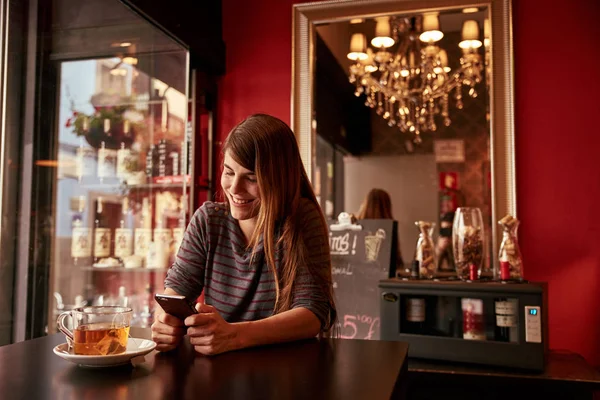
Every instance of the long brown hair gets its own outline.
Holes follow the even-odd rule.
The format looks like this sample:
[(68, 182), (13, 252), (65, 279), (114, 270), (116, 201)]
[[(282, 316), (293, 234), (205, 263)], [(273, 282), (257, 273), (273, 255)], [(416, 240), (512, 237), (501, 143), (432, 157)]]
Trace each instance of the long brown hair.
[[(249, 242), (249, 246), (256, 248), (262, 233), (263, 237), (265, 257), (269, 268), (274, 275), (276, 288), (275, 313), (289, 310), (292, 304), (293, 287), (297, 274), (297, 265), (307, 265), (308, 256), (303, 234), (302, 216), (299, 211), (301, 199), (307, 199), (313, 202), (321, 215), (323, 234), (327, 236), (327, 225), (303, 166), (295, 135), (286, 123), (274, 117), (263, 114), (256, 114), (247, 118), (232, 129), (223, 146), (223, 154), (227, 151), (236, 162), (256, 175), (260, 196), (260, 204), (256, 228)], [(335, 304), (332, 289), (331, 267), (324, 270), (309, 270), (313, 277), (329, 298), (330, 306), (335, 311)], [(280, 277), (276, 269), (275, 253), (278, 244), (284, 252)], [(281, 229), (281, 234), (276, 244), (275, 240), (277, 226)]]
[(374, 188), (370, 190), (367, 196), (361, 205), (357, 217), (359, 219), (393, 219), (391, 200), (389, 194), (383, 189)]

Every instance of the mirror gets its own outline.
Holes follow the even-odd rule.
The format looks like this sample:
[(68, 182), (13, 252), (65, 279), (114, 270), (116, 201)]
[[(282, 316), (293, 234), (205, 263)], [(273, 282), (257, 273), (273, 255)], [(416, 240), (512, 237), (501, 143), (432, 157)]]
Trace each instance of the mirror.
[(414, 1), (376, 0), (367, 2), (333, 1), (294, 5), (294, 20), (292, 128), (297, 135), (303, 160), (326, 216), (334, 218), (342, 211), (356, 213), (368, 192), (374, 188), (384, 189), (390, 194), (394, 219), (398, 220), (401, 253), (406, 266), (412, 261), (418, 232), (413, 222), (423, 220), (435, 222), (437, 238), (440, 226), (457, 206), (479, 207), (483, 214), (487, 240), (483, 275), (491, 276), (498, 270), (496, 256), (501, 234), (496, 222), (508, 213), (516, 217), (512, 65), (512, 45), (510, 0), (495, 0), (480, 4), (454, 0)]

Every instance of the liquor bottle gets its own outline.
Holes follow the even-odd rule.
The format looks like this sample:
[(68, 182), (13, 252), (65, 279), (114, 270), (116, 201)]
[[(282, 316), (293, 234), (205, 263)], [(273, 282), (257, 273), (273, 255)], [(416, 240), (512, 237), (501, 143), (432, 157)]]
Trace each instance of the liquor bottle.
[(118, 290), (118, 295), (116, 299), (115, 298), (115, 303), (114, 305), (122, 307), (129, 307), (130, 305), (130, 300), (128, 296), (126, 294), (126, 290), (125, 286), (120, 286)]
[(91, 243), (91, 233), (89, 227), (85, 226), (83, 216), (85, 208), (86, 200), (85, 196), (80, 196), (76, 199), (77, 203), (77, 209), (73, 218), (72, 225), (72, 234), (71, 255), (73, 260), (73, 264), (77, 266), (86, 264), (91, 256), (91, 252), (92, 248)]
[[(95, 167), (96, 163), (95, 156), (95, 150), (92, 148), (84, 145), (84, 139), (81, 135), (79, 138), (79, 145), (76, 151), (76, 171), (75, 173), (80, 183), (84, 182), (87, 179), (96, 175)], [(86, 116), (83, 121), (83, 129), (85, 134), (89, 129), (89, 120)]]
[[(100, 182), (104, 182), (105, 179), (115, 177), (116, 171), (116, 156), (115, 151), (106, 148), (106, 143), (102, 140), (100, 149), (98, 151), (98, 169), (97, 174)], [(109, 121), (107, 118), (105, 121)]]
[(179, 250), (180, 245), (181, 245), (186, 227), (187, 200), (187, 195), (181, 195), (180, 205), (180, 209), (178, 221), (177, 226), (173, 230), (173, 241), (174, 245), (173, 254), (176, 256)]
[(153, 266), (157, 268), (167, 268), (170, 255), (170, 248), (172, 240), (172, 230), (166, 227), (167, 225), (165, 221), (166, 217), (164, 210), (156, 217), (156, 225), (153, 234), (155, 250), (155, 256)]
[(170, 175), (175, 176), (181, 175), (180, 174), (180, 159), (178, 151), (174, 151), (170, 153), (170, 156), (172, 160), (172, 170)]
[(134, 244), (134, 254), (140, 256), (145, 259), (149, 248), (149, 244), (152, 239), (152, 220), (149, 202), (149, 198), (143, 198), (142, 204), (141, 217), (139, 221), (139, 224), (135, 231)]
[(482, 299), (466, 298), (461, 298), (461, 304), (463, 320), (463, 339), (470, 340), (486, 340), (483, 300)]
[(516, 321), (517, 317), (517, 310), (516, 303), (504, 297), (495, 298), (495, 307), (496, 321), (494, 338), (496, 341), (507, 342), (511, 342), (511, 333), (516, 330), (517, 325)]
[(125, 196), (122, 201), (121, 216), (119, 226), (115, 231), (115, 245), (114, 256), (122, 263), (124, 258), (133, 254), (133, 224), (132, 217), (129, 206), (129, 199)]
[(426, 334), (426, 302), (424, 297), (414, 296), (407, 296), (405, 302), (405, 317), (402, 324), (403, 326), (402, 332), (412, 334)]
[(159, 142), (158, 147), (158, 176), (162, 177), (167, 176), (167, 144), (165, 139), (161, 139)]
[(154, 302), (151, 289), (148, 284), (145, 289), (144, 293), (142, 297), (141, 306), (139, 312), (139, 326), (143, 328), (148, 327), (152, 324), (153, 320), (154, 308)]
[(156, 174), (157, 168), (157, 157), (156, 146), (152, 144), (149, 149), (146, 155), (146, 174), (150, 182), (152, 182), (152, 178), (158, 174)]
[(111, 231), (108, 221), (108, 217), (104, 211), (103, 206), (103, 198), (98, 196), (94, 227), (94, 246), (93, 250), (94, 264), (98, 263), (101, 258), (110, 257)]
[(130, 166), (133, 160), (133, 153), (131, 149), (126, 148), (125, 142), (120, 142), (120, 148), (117, 152), (116, 165), (116, 175), (118, 179), (122, 182), (126, 182), (129, 176)]
[(192, 112), (192, 108), (190, 105), (188, 113), (188, 120), (186, 132), (186, 136), (184, 142), (184, 153), (182, 160), (183, 166), (181, 170), (183, 174), (187, 175), (191, 175), (192, 163), (193, 158), (192, 149), (193, 128), (192, 119), (193, 114)]

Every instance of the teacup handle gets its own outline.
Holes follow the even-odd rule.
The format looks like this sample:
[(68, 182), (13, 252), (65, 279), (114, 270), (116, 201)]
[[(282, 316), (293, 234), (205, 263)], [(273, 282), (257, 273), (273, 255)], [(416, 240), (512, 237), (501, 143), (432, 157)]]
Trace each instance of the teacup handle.
[(73, 340), (74, 340), (74, 338), (73, 334), (64, 324), (64, 318), (68, 316), (72, 316), (70, 311), (67, 311), (60, 314), (57, 319), (58, 328), (62, 333), (66, 335), (68, 339)]

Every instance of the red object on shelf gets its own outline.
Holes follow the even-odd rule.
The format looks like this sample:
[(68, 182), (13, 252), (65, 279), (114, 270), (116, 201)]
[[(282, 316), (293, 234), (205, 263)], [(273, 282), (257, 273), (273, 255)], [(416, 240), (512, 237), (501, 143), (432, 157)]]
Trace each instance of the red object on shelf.
[(160, 184), (166, 184), (189, 183), (191, 182), (191, 176), (189, 175), (180, 175), (178, 176), (167, 176), (153, 177), (152, 179), (153, 183)]
[(469, 267), (469, 279), (473, 281), (478, 279), (478, 277), (477, 268), (475, 264), (470, 264)]
[(510, 279), (510, 265), (508, 261), (500, 261), (500, 276), (501, 280), (506, 280)]

